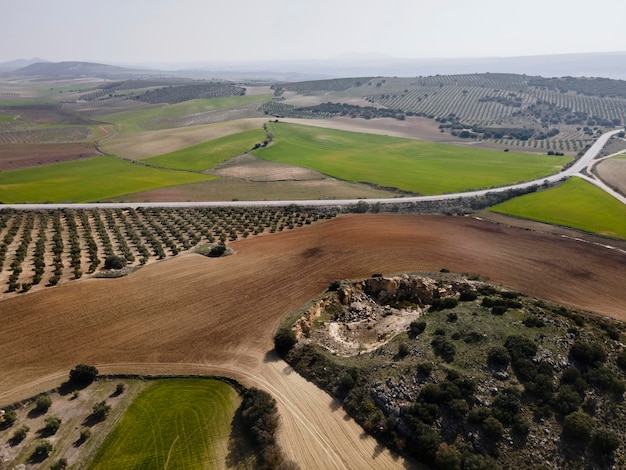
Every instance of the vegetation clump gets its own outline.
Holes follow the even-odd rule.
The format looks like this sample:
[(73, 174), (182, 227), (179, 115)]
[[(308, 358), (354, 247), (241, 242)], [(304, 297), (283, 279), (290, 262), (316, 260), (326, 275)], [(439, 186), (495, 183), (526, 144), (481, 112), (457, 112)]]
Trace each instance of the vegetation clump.
[[(420, 319), (406, 322), (404, 329), (377, 347), (350, 355), (329, 349), (324, 339), (325, 322), (313, 323), (305, 341), (295, 347), (292, 334), (299, 329), (283, 327), (283, 334), (291, 338), (283, 356), (302, 375), (335, 396), (364, 429), (393, 449), (411, 456), (433, 468), (537, 468), (550, 459), (559, 469), (573, 466), (609, 468), (624, 451), (626, 411), (623, 406), (626, 374), (621, 365), (625, 357), (621, 339), (626, 331), (625, 325), (614, 323), (611, 335), (608, 321), (500, 289), (483, 281), (472, 281), (476, 297), (442, 310), (413, 304), (413, 309), (421, 308)], [(388, 313), (379, 320), (387, 319), (395, 305), (400, 307), (397, 291), (410, 298), (409, 284), (420, 290), (429, 282), (419, 283), (406, 276), (353, 282), (341, 281), (342, 291), (328, 290), (320, 301), (327, 305), (348, 295), (363, 305), (368, 305), (358, 286), (369, 285), (368, 295)], [(344, 311), (332, 319), (340, 331), (342, 318), (350, 322), (351, 338), (361, 338), (356, 328), (358, 317)], [(467, 280), (450, 273), (437, 273), (434, 277), (446, 276), (441, 284), (456, 285), (459, 293)], [(491, 315), (495, 304), (507, 308), (501, 315)], [(381, 295), (373, 286), (383, 286), (387, 297)], [(370, 315), (367, 320), (372, 330), (377, 328)], [(532, 321), (527, 318), (541, 319), (542, 325)]]

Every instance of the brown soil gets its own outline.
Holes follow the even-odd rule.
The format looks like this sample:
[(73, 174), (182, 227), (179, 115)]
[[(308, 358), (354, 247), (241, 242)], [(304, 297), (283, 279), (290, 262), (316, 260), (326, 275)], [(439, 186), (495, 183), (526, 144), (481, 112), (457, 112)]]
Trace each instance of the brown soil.
[(47, 143), (45, 144), (6, 144), (0, 146), (0, 171), (6, 171), (80, 159), (94, 156), (98, 154), (92, 143), (67, 143), (53, 144)]
[(626, 321), (626, 290), (622, 286), (626, 273), (626, 254), (596, 245), (554, 235), (515, 228), (470, 218), (407, 215), (371, 214), (341, 217), (300, 230), (231, 243), (235, 255), (217, 259), (188, 254), (150, 265), (127, 277), (118, 279), (87, 279), (1, 301), (2, 328), (0, 334), (0, 404), (7, 404), (58, 385), (76, 363), (92, 363), (104, 372), (217, 373), (234, 376), (248, 383), (266, 388), (277, 398), (283, 421), (281, 440), (290, 458), (299, 461), (304, 468), (391, 468), (408, 465), (380, 450), (372, 439), (361, 439), (362, 430), (353, 423), (344, 421), (345, 415), (328, 396), (304, 380), (271, 354), (273, 333), (283, 318), (323, 291), (331, 280), (368, 277), (373, 273), (390, 274), (411, 271), (437, 271), (444, 267), (454, 272), (475, 272), (530, 295)]
[(329, 179), (331, 178), (313, 170), (291, 165), (266, 161), (249, 154), (244, 154), (230, 159), (223, 163), (211, 169), (208, 173), (222, 176), (226, 176), (253, 181), (261, 181), (265, 182), (276, 181), (298, 181), (321, 180)]

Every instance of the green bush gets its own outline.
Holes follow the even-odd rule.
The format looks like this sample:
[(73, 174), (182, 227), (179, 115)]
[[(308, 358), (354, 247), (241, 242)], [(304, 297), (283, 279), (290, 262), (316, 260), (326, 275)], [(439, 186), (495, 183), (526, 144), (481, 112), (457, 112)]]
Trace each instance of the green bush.
[(49, 435), (54, 435), (58, 430), (60, 426), (62, 421), (61, 418), (55, 416), (51, 416), (45, 419), (45, 425), (43, 429), (44, 434)]
[(564, 418), (562, 435), (565, 439), (578, 442), (579, 444), (586, 443), (591, 436), (592, 426), (592, 420), (590, 416), (580, 410), (575, 412), (571, 413)]
[(43, 413), (47, 411), (50, 407), (52, 404), (52, 399), (47, 395), (41, 395), (39, 396), (38, 396), (35, 402), (35, 411), (39, 413)]
[(102, 420), (106, 418), (111, 410), (111, 406), (109, 405), (104, 400), (94, 404), (92, 414), (93, 417), (98, 420)]
[(606, 352), (601, 344), (597, 342), (589, 343), (584, 343), (580, 341), (577, 341), (571, 346), (569, 355), (572, 360), (586, 367), (598, 367), (606, 361), (607, 357)]
[(431, 346), (433, 347), (434, 353), (442, 358), (445, 362), (449, 363), (453, 362), (456, 353), (456, 349), (453, 343), (447, 340), (442, 336), (436, 336), (431, 342)]
[(620, 444), (620, 440), (616, 433), (611, 430), (604, 429), (600, 429), (593, 432), (590, 443), (590, 447), (593, 452), (601, 456), (606, 456), (611, 454), (617, 450)]
[(47, 458), (52, 450), (54, 445), (47, 440), (43, 440), (38, 443), (33, 452), (30, 459), (37, 461), (41, 461)]
[(14, 431), (11, 438), (11, 442), (14, 444), (20, 443), (26, 436), (30, 429), (27, 425), (22, 425), (17, 428)]
[(508, 351), (505, 347), (501, 346), (495, 346), (489, 349), (487, 358), (487, 362), (490, 367), (498, 369), (505, 369), (509, 366), (511, 359)]

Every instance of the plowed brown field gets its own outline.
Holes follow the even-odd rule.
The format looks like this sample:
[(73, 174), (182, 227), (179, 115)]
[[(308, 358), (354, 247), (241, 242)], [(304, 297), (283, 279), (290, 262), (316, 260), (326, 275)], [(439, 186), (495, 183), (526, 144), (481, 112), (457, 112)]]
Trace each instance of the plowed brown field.
[(281, 440), (290, 458), (300, 462), (303, 468), (390, 468), (410, 465), (378, 449), (374, 440), (360, 436), (362, 431), (335, 406), (332, 399), (293, 372), (271, 354), (273, 332), (284, 317), (324, 290), (332, 279), (369, 277), (373, 272), (388, 274), (410, 271), (436, 271), (444, 267), (452, 271), (477, 273), (528, 294), (626, 321), (626, 253), (545, 233), (503, 226), (471, 218), (408, 215), (370, 214), (341, 217), (296, 231), (244, 240), (231, 244), (236, 254), (218, 260), (190, 254), (152, 264), (126, 278), (83, 280), (9, 299), (0, 303), (0, 406), (59, 384), (76, 363), (96, 364), (102, 372), (213, 373), (235, 376), (247, 383), (268, 389), (278, 400), (284, 423)]

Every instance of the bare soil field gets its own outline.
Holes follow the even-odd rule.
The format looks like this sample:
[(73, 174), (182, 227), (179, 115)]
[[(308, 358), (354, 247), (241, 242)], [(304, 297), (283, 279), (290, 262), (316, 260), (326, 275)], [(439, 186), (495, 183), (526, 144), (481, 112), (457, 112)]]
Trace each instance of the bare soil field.
[(32, 144), (7, 144), (0, 146), (0, 171), (6, 171), (37, 166), (44, 165), (90, 157), (98, 154), (92, 143), (86, 143)]
[(603, 161), (597, 165), (596, 169), (598, 176), (610, 186), (617, 189), (622, 194), (626, 194), (626, 159), (622, 158), (611, 158)]
[(227, 176), (242, 179), (253, 181), (304, 181), (330, 179), (331, 178), (318, 172), (301, 167), (262, 160), (249, 154), (245, 154), (235, 157), (211, 169), (207, 173), (223, 176)]
[(330, 178), (298, 181), (294, 180), (276, 181), (259, 181), (227, 177), (222, 177), (216, 180), (163, 188), (126, 195), (110, 201), (129, 202), (158, 202), (162, 201), (177, 202), (197, 201), (266, 200), (300, 200), (323, 199), (363, 199), (396, 197), (397, 193), (377, 189), (364, 184), (350, 183)]
[(0, 405), (8, 404), (59, 385), (77, 363), (95, 364), (103, 373), (220, 373), (269, 390), (278, 401), (284, 427), (280, 439), (288, 456), (308, 468), (406, 468), (411, 464), (377, 447), (374, 440), (362, 438), (362, 430), (348, 419), (331, 398), (298, 376), (272, 353), (272, 335), (282, 319), (325, 290), (331, 280), (369, 277), (373, 272), (386, 274), (447, 269), (478, 274), (530, 295), (625, 321), (626, 291), (622, 282), (626, 276), (626, 254), (608, 248), (550, 234), (500, 225), (478, 219), (437, 216), (371, 214), (344, 216), (300, 230), (238, 241), (229, 245), (236, 253), (229, 257), (214, 259), (189, 253), (147, 266), (127, 277), (116, 279), (86, 279), (53, 288), (26, 294), (0, 302), (3, 326), (0, 336)]

